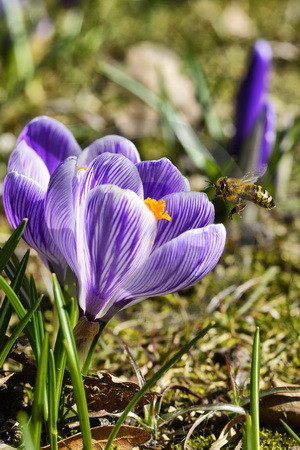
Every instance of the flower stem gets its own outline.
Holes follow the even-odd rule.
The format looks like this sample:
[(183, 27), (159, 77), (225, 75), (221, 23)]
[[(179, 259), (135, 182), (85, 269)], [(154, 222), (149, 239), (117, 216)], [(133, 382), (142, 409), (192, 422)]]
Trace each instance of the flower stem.
[(104, 328), (106, 327), (107, 322), (102, 322), (99, 324), (99, 330), (92, 340), (89, 345), (88, 352), (86, 353), (86, 357), (83, 365), (82, 366), (82, 370), (81, 370), (83, 375), (86, 375), (89, 369), (92, 357), (96, 346)]
[[(89, 322), (85, 316), (81, 316), (79, 320), (73, 331), (75, 339), (80, 365), (82, 368), (85, 367), (85, 363), (91, 352), (91, 349), (94, 350), (95, 345), (93, 346), (94, 341), (96, 336), (98, 336), (100, 327), (99, 323), (93, 322)], [(91, 359), (92, 354), (89, 359), (89, 364)]]

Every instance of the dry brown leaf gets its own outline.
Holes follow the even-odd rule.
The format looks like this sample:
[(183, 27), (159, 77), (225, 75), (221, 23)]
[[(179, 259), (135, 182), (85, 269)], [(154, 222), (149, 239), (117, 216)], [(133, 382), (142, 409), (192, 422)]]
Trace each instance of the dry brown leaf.
[[(106, 372), (98, 372), (98, 378), (90, 377), (84, 379), (84, 382), (89, 410), (94, 412), (97, 411), (104, 410), (108, 412), (116, 412), (123, 411), (136, 393), (140, 390), (139, 385), (133, 382), (124, 382), (117, 378)], [(151, 401), (156, 394), (149, 393), (144, 395), (138, 404), (139, 406), (143, 406)]]
[[(279, 424), (281, 419), (285, 420), (289, 426), (299, 429), (300, 425), (300, 393), (292, 392), (285, 393), (277, 393), (268, 395), (260, 400), (260, 414), (261, 420), (266, 426), (271, 426)], [(273, 381), (273, 387), (299, 387), (300, 390), (300, 385), (289, 384), (279, 381)]]
[[(125, 382), (117, 378), (106, 372), (99, 372), (97, 377), (84, 377), (84, 383), (89, 412), (98, 413), (103, 413), (104, 410), (109, 413), (113, 413), (123, 411), (136, 393), (140, 390), (139, 385), (133, 382)], [(149, 403), (158, 394), (149, 393), (144, 395), (142, 399), (139, 401), (138, 406), (143, 406)], [(73, 403), (73, 397), (72, 394), (69, 398), (69, 402)]]
[[(129, 426), (122, 426), (119, 431), (118, 436), (114, 439), (113, 444), (118, 446), (118, 450), (132, 450), (136, 447), (148, 441), (151, 437), (149, 433), (141, 428)], [(108, 438), (114, 426), (99, 426), (91, 429), (93, 450), (103, 450), (106, 444)], [(65, 450), (82, 450), (83, 446), (81, 437), (81, 433), (79, 433), (63, 440), (58, 443), (58, 448)], [(46, 446), (40, 449), (49, 450), (51, 446)]]

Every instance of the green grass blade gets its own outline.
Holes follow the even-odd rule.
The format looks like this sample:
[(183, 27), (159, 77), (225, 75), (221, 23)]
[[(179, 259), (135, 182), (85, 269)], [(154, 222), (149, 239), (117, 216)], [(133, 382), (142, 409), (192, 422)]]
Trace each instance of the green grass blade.
[[(38, 362), (41, 353), (42, 341), (43, 343), (45, 333), (45, 329), (42, 312), (39, 308), (34, 316), (33, 315), (32, 326), (34, 335), (34, 339), (36, 347), (36, 352), (35, 354)], [(30, 304), (35, 305), (39, 298), (37, 292), (37, 291), (33, 277), (30, 278), (29, 286)]]
[[(282, 394), (296, 393), (300, 393), (300, 387), (294, 386), (285, 386), (281, 387), (278, 387), (261, 390), (259, 394), (260, 398), (260, 399), (274, 394)], [(240, 403), (242, 406), (246, 406), (249, 404), (250, 400), (250, 396), (248, 397), (243, 397), (243, 398)]]
[[(19, 264), (17, 269), (12, 279), (11, 283), (11, 287), (17, 295), (22, 284), (27, 266), (28, 261), (29, 257), (29, 251), (27, 251)], [(6, 333), (7, 327), (9, 323), (13, 309), (7, 297), (4, 301), (2, 306), (0, 310), (0, 342), (3, 342), (4, 337)]]
[(6, 334), (7, 328), (10, 321), (13, 310), (12, 306), (7, 298), (5, 298), (2, 305), (0, 309), (0, 343), (3, 343), (4, 339), (4, 337)]
[(39, 306), (42, 299), (42, 295), (39, 300), (27, 313), (22, 320), (18, 324), (9, 338), (6, 342), (1, 351), (0, 358), (0, 368), (2, 367), (11, 349), (19, 336)]
[(213, 321), (205, 328), (198, 333), (189, 343), (185, 345), (168, 361), (155, 373), (151, 379), (147, 381), (143, 387), (139, 390), (129, 403), (119, 418), (114, 427), (108, 439), (104, 450), (109, 450), (122, 425), (128, 414), (134, 407), (146, 392), (160, 379), (162, 375), (180, 359), (181, 359), (184, 354), (188, 352), (193, 345), (195, 345), (198, 340), (204, 337), (207, 333), (214, 325)]
[(60, 400), (63, 382), (65, 371), (67, 359), (67, 355), (65, 347), (63, 344), (63, 340), (59, 342), (61, 342), (61, 346), (62, 348), (56, 360), (54, 357), (55, 361), (56, 373), (57, 378), (56, 379), (56, 402), (58, 406), (59, 404), (59, 400)]
[(290, 427), (286, 422), (281, 419), (280, 420), (286, 430), (295, 441), (299, 444), (300, 444), (300, 438)]
[(251, 425), (252, 446), (251, 450), (260, 450), (260, 441), (259, 412), (259, 395), (260, 391), (259, 387), (260, 375), (260, 334), (259, 329), (257, 326), (254, 338), (251, 368), (250, 393), (250, 403)]
[[(19, 292), (19, 296), (22, 303), (25, 308), (27, 308), (30, 303), (29, 288), (29, 284), (25, 275), (24, 274), (22, 285)], [(8, 261), (7, 265), (6, 265), (4, 270), (9, 279), (12, 281), (14, 278), (20, 263), (18, 260), (15, 265), (13, 262), (16, 258), (14, 253), (10, 261)]]
[(12, 289), (17, 293), (20, 291), (25, 275), (25, 273), (29, 259), (30, 253), (29, 249), (24, 255), (22, 259), (19, 263), (17, 268), (12, 279), (11, 284)]
[(48, 362), (48, 393), (49, 415), (49, 438), (51, 450), (57, 450), (58, 448), (57, 440), (58, 436), (57, 427), (58, 413), (59, 405), (57, 401), (56, 394), (56, 373), (54, 357), (52, 349), (49, 349)]
[(27, 219), (24, 219), (20, 224), (14, 231), (8, 240), (4, 245), (0, 251), (0, 273), (2, 272), (6, 265), (9, 259), (12, 257), (13, 253), (25, 230), (27, 222)]
[(102, 62), (99, 68), (100, 72), (108, 78), (126, 89), (139, 98), (151, 107), (159, 112), (172, 130), (195, 166), (203, 172), (207, 174), (211, 179), (215, 178), (220, 171), (212, 155), (200, 140), (191, 126), (184, 116), (176, 111), (168, 102), (158, 96), (143, 85), (118, 68), (110, 64)]
[(32, 407), (31, 424), (33, 436), (33, 440), (35, 444), (35, 448), (40, 448), (41, 444), (41, 433), (42, 427), (43, 417), (47, 420), (47, 413), (45, 418), (45, 398), (46, 388), (48, 359), (49, 345), (49, 335), (45, 334), (42, 346), (40, 359), (37, 368), (37, 375), (35, 387), (34, 392), (34, 398)]
[(202, 109), (206, 126), (209, 133), (212, 138), (218, 142), (223, 141), (223, 134), (221, 124), (217, 115), (215, 114), (211, 97), (210, 93), (201, 65), (197, 61), (195, 56), (189, 52), (187, 59), (187, 63), (196, 86), (197, 91), (197, 95), (199, 99)]
[[(54, 357), (56, 373), (56, 401), (59, 406), (59, 399), (60, 401), (62, 387), (66, 364), (67, 358), (66, 350), (63, 342), (64, 336), (62, 332), (62, 328), (60, 326), (56, 339), (54, 353)], [(74, 298), (70, 298), (66, 307), (70, 321), (71, 327), (73, 329), (77, 321), (78, 311), (77, 305)]]
[[(26, 315), (27, 311), (22, 304), (17, 295), (12, 288), (1, 275), (0, 278), (0, 288), (3, 290), (10, 302), (18, 316), (21, 321)], [(31, 344), (31, 346), (35, 354), (36, 354), (36, 344), (34, 338), (34, 333), (30, 322), (29, 322), (26, 327), (25, 329)]]
[(251, 415), (247, 414), (245, 417), (245, 429), (243, 435), (243, 446), (244, 450), (252, 450), (252, 430)]
[(23, 287), (26, 282), (26, 278), (25, 274), (27, 266), (29, 260), (30, 252), (31, 251), (27, 250), (20, 262), (16, 257), (14, 253), (12, 256), (10, 261), (8, 261), (4, 269), (4, 270), (8, 277), (11, 281), (11, 286), (15, 293), (20, 294), (20, 299), (23, 299), (22, 304), (26, 310), (30, 304), (30, 300), (28, 295), (24, 293)]
[(15, 311), (20, 319), (24, 318), (27, 312), (26, 310), (20, 301), (17, 295), (12, 288), (1, 275), (0, 277), (0, 287), (4, 292), (10, 301)]
[(65, 308), (65, 303), (62, 291), (56, 276), (53, 273), (53, 281), (54, 297), (59, 318), (61, 328), (64, 338), (64, 343), (67, 354), (68, 365), (74, 390), (74, 394), (78, 411), (78, 415), (80, 423), (84, 449), (87, 450), (92, 450), (92, 444), (90, 426), (88, 411), (83, 383), (76, 346), (74, 337), (69, 317)]
[(19, 422), (21, 427), (22, 433), (22, 440), (23, 448), (27, 450), (36, 450), (37, 448), (34, 444), (32, 429), (27, 413), (24, 411), (20, 411), (17, 415), (17, 419)]

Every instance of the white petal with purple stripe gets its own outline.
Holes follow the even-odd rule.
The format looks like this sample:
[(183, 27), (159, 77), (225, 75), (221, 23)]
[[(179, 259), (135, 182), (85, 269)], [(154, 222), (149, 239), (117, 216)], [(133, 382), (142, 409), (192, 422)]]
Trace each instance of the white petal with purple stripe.
[(27, 145), (25, 141), (21, 141), (17, 146), (12, 153), (9, 160), (8, 167), (8, 172), (16, 172), (34, 180), (42, 186), (46, 188), (49, 182), (50, 176), (49, 172), (44, 162), (40, 156), (31, 148)]
[(160, 246), (165, 243), (185, 232), (192, 229), (204, 227), (213, 223), (214, 219), (214, 208), (212, 203), (208, 199), (207, 195), (204, 193), (190, 191), (188, 192), (180, 192), (168, 195), (163, 198), (166, 204), (166, 209), (171, 217), (171, 221), (161, 220), (158, 221), (158, 231), (153, 251)]
[(86, 166), (90, 164), (97, 156), (106, 152), (116, 154), (120, 154), (131, 160), (134, 164), (140, 162), (140, 158), (138, 150), (132, 142), (125, 138), (117, 135), (109, 135), (95, 141), (88, 147), (82, 152), (78, 159), (79, 166)]
[[(116, 301), (115, 308), (119, 309), (130, 305), (148, 297), (167, 294), (183, 289), (196, 283), (213, 269), (217, 263), (223, 251), (226, 237), (226, 232), (223, 225), (219, 224), (217, 225), (210, 225), (204, 228), (187, 231), (176, 238), (168, 242), (152, 253), (146, 262), (122, 287), (118, 295), (120, 300)], [(123, 300), (119, 297), (123, 295)]]
[(65, 159), (70, 156), (79, 156), (81, 150), (77, 142), (71, 132), (61, 123), (54, 119), (46, 116), (41, 116), (32, 120), (22, 131), (18, 139), (18, 143), (23, 141), (39, 155), (47, 167), (50, 174), (51, 175), (59, 164)]
[(75, 217), (73, 191), (73, 185), (77, 172), (76, 165), (77, 161), (75, 157), (68, 157), (56, 170), (50, 180), (45, 202), (45, 219), (53, 240), (61, 250), (64, 256), (73, 270), (77, 267), (76, 263), (77, 257), (75, 235)]
[[(100, 185), (109, 184), (115, 185), (120, 187), (123, 189), (130, 189), (142, 198), (143, 198), (143, 186), (138, 171), (133, 163), (128, 159), (121, 155), (108, 153), (105, 153), (95, 158), (90, 165), (83, 172), (78, 188), (79, 201), (86, 197), (90, 190)], [(80, 165), (78, 161), (77, 164), (78, 170), (80, 170)]]
[(6, 215), (12, 227), (15, 229), (24, 218), (28, 218), (28, 223), (23, 236), (27, 243), (35, 249), (46, 259), (56, 267), (59, 267), (61, 277), (66, 267), (66, 263), (59, 249), (55, 244), (50, 234), (46, 225), (44, 213), (44, 202), (46, 189), (33, 180), (25, 176), (12, 172), (7, 175), (4, 184), (3, 198)]
[(151, 251), (156, 231), (156, 221), (153, 214), (139, 197), (132, 191), (122, 189), (116, 186), (107, 185), (94, 188), (88, 195), (83, 213), (77, 219), (77, 226), (76, 233), (78, 264), (80, 284), (80, 307), (91, 317), (104, 314), (110, 306), (114, 294), (122, 283), (130, 277), (147, 259)]
[(155, 161), (144, 161), (136, 165), (142, 181), (144, 189), (144, 197), (145, 199), (149, 197), (158, 200), (169, 194), (176, 192), (184, 192), (190, 190), (189, 185), (187, 180), (173, 164), (166, 158)]

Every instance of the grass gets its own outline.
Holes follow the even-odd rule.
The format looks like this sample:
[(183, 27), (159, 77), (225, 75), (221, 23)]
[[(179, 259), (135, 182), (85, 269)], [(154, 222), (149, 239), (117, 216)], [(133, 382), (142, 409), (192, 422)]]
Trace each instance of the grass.
[[(104, 331), (93, 359), (93, 370), (105, 370), (129, 380), (135, 379), (135, 372), (121, 343), (116, 337), (120, 337), (130, 345), (132, 356), (148, 381), (156, 374), (155, 392), (165, 392), (158, 416), (169, 421), (157, 427), (158, 442), (163, 446), (167, 444), (173, 449), (182, 444), (191, 425), (200, 418), (198, 410), (203, 404), (241, 404), (245, 395), (255, 391), (250, 386), (250, 361), (256, 324), (260, 325), (261, 337), (261, 369), (260, 373), (261, 387), (266, 388), (274, 377), (290, 383), (297, 383), (299, 361), (298, 322), (298, 298), (299, 278), (296, 274), (291, 277), (294, 256), (289, 252), (289, 265), (282, 264), (281, 254), (286, 248), (285, 239), (275, 239), (271, 247), (238, 246), (228, 247), (218, 267), (196, 286), (184, 292), (146, 301), (120, 313)], [(203, 422), (194, 431), (189, 442), (190, 448), (207, 448), (220, 434), (225, 423), (229, 421), (228, 413), (222, 412), (220, 417)], [(216, 321), (213, 330), (166, 372), (162, 373), (159, 369), (186, 343), (199, 327), (211, 320)], [(269, 443), (286, 442), (292, 445), (293, 439), (287, 436), (283, 428), (278, 424), (274, 430), (260, 429), (261, 448), (268, 448)], [(61, 353), (63, 348), (60, 344), (56, 347), (54, 360), (51, 351), (48, 356), (50, 373), (54, 373), (53, 366), (63, 367), (66, 353)], [(32, 334), (40, 337), (40, 346), (35, 339), (35, 353), (42, 362), (47, 344), (43, 344), (43, 333), (34, 329), (39, 326), (36, 318)], [(42, 315), (46, 318), (45, 327), (48, 332), (53, 333), (51, 309), (44, 304)], [(57, 405), (62, 378), (49, 389), (49, 395)], [(219, 295), (219, 302), (213, 310), (207, 313), (206, 308), (214, 295)], [(53, 423), (57, 422), (57, 406), (48, 413)], [(244, 314), (239, 313), (252, 296), (254, 300)], [(274, 277), (265, 282), (267, 273), (275, 269)], [(26, 318), (26, 311), (16, 304), (22, 317)], [(49, 435), (54, 449), (57, 435)], [(22, 351), (32, 359), (27, 345)], [(34, 442), (38, 437), (40, 424), (37, 420), (37, 427)], [(67, 423), (60, 415), (59, 423), (65, 427)], [(293, 238), (294, 228), (289, 225), (290, 237)], [(2, 286), (9, 296), (10, 291), (2, 281)], [(225, 293), (234, 283), (236, 287), (229, 293)], [(34, 270), (37, 278), (40, 267), (36, 266)], [(32, 431), (27, 436), (25, 428), (25, 437), (30, 440)], [(262, 210), (260, 220), (265, 221)], [(236, 231), (232, 224), (233, 230), (230, 240)], [(26, 387), (29, 393), (34, 388)], [(63, 342), (63, 335), (57, 340)], [(38, 419), (41, 413), (35, 413)]]
[[(276, 234), (270, 245), (240, 245), (237, 238), (239, 221), (230, 224), (227, 249), (215, 271), (211, 273), (196, 286), (178, 294), (148, 300), (120, 313), (104, 331), (93, 359), (93, 370), (105, 370), (129, 380), (135, 379), (135, 372), (124, 349), (115, 336), (119, 336), (130, 346), (134, 360), (148, 380), (186, 343), (199, 327), (211, 320), (215, 321), (214, 329), (195, 346), (172, 368), (160, 378), (154, 387), (155, 391), (162, 392), (166, 389), (160, 411), (160, 417), (173, 412), (173, 420), (158, 427), (158, 439), (162, 446), (167, 444), (173, 448), (182, 444), (190, 427), (199, 417), (197, 405), (205, 404), (232, 403), (239, 404), (244, 396), (249, 394), (250, 360), (256, 324), (260, 326), (261, 342), (261, 387), (268, 387), (274, 377), (295, 385), (298, 381), (299, 353), (298, 331), (299, 327), (299, 311), (298, 296), (300, 281), (297, 271), (297, 254), (293, 252), (293, 244), (297, 231), (296, 220), (285, 224), (282, 213), (276, 213), (271, 219), (261, 210), (260, 223), (275, 230)], [(213, 441), (212, 436), (218, 437), (224, 425), (229, 419), (224, 411), (218, 420), (212, 419), (198, 426), (189, 441), (190, 448), (208, 448)], [(260, 429), (261, 448), (279, 444), (285, 449), (294, 442), (279, 424), (273, 429)], [(42, 315), (46, 318), (45, 327), (48, 332), (53, 333), (53, 314), (48, 303), (44, 303)], [(62, 348), (59, 344), (54, 359), (60, 368), (65, 355), (59, 352)], [(207, 313), (207, 308), (214, 296), (219, 296), (215, 308)], [(37, 261), (31, 269), (39, 281), (40, 262)], [(35, 339), (34, 353), (39, 357), (42, 345)], [(18, 343), (19, 350), (32, 359), (28, 345), (24, 348)], [(6, 259), (10, 256), (15, 246), (13, 242), (9, 241)], [(56, 402), (62, 379), (56, 381)], [(175, 418), (174, 411), (191, 409)], [(17, 304), (21, 317), (26, 318), (26, 312)], [(41, 331), (31, 331), (32, 335), (43, 337)], [(52, 416), (52, 423), (56, 421), (57, 408)], [(26, 250), (22, 244), (19, 251), (21, 256)], [(226, 365), (224, 351), (229, 359), (230, 366)], [(43, 286), (39, 285), (37, 289), (43, 293)], [(273, 273), (273, 278), (268, 278), (267, 273)], [(19, 239), (21, 230), (14, 235)], [(245, 308), (251, 298), (250, 307)], [(14, 365), (10, 362), (11, 369), (15, 370)], [(290, 241), (286, 241), (285, 236), (289, 236)], [(32, 295), (37, 296), (32, 288)]]

